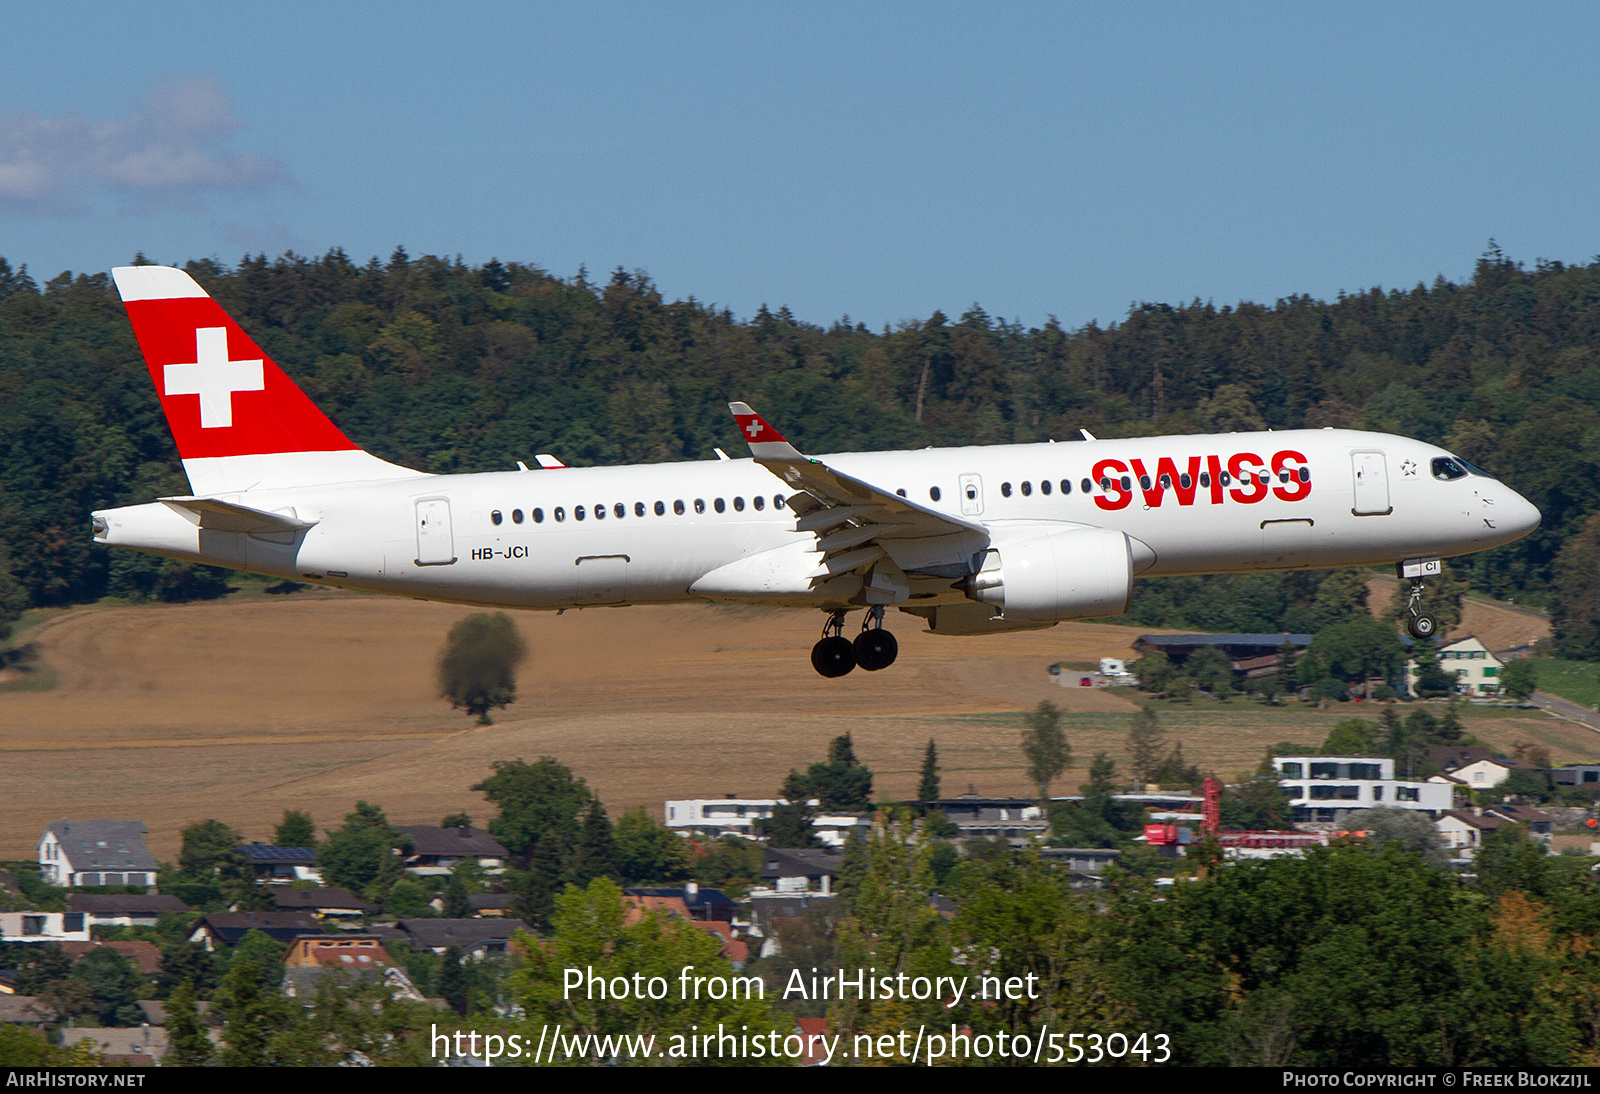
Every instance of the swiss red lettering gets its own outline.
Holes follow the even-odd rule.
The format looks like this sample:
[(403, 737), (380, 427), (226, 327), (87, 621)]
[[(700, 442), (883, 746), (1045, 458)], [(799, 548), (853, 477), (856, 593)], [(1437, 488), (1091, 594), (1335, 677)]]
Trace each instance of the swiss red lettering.
[(1211, 503), (1221, 505), (1224, 501), (1224, 485), (1222, 481), (1222, 467), (1220, 457), (1215, 455), (1206, 457), (1210, 483), (1209, 487)]
[(1103, 510), (1112, 511), (1125, 508), (1132, 499), (1132, 493), (1121, 486), (1120, 476), (1128, 474), (1128, 466), (1121, 461), (1112, 459), (1104, 459), (1095, 463), (1092, 474), (1095, 483), (1099, 484), (1104, 480), (1109, 480), (1110, 485), (1104, 488), (1106, 492), (1094, 496), (1095, 504)]
[(1273, 487), (1273, 495), (1284, 501), (1297, 501), (1306, 498), (1312, 489), (1310, 480), (1301, 481), (1297, 473), (1299, 467), (1306, 465), (1306, 458), (1299, 451), (1285, 450), (1274, 454), (1271, 465), (1274, 477), (1279, 477), (1286, 468), (1289, 473), (1288, 484)]
[(1239, 453), (1230, 458), (1228, 464), (1228, 473), (1238, 481), (1239, 485), (1229, 490), (1228, 494), (1233, 500), (1243, 503), (1255, 503), (1264, 499), (1268, 492), (1267, 486), (1259, 480), (1259, 473), (1263, 465), (1261, 458), (1253, 453)]

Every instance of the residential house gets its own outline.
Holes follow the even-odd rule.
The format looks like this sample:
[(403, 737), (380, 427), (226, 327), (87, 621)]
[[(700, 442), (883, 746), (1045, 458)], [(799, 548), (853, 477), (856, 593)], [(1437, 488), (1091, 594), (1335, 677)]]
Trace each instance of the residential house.
[(89, 941), (89, 930), (82, 912), (23, 912), (0, 912), (0, 941), (29, 943), (48, 942)]
[[(1499, 675), (1504, 663), (1477, 638), (1469, 635), (1441, 647), (1439, 651), (1440, 669), (1457, 676), (1457, 691), (1469, 695), (1484, 697), (1498, 695), (1500, 691)], [(1417, 677), (1416, 661), (1408, 661), (1406, 672), (1406, 684), (1414, 694)]]
[(441, 954), (453, 944), (464, 954), (470, 953), (479, 955), (505, 953), (512, 937), (518, 930), (529, 931), (530, 927), (521, 920), (507, 917), (456, 919), (399, 919), (390, 933), (377, 935), (381, 938), (392, 938), (406, 941), (416, 951), (429, 951)]
[(321, 935), (326, 933), (310, 911), (274, 913), (211, 913), (201, 917), (194, 926), (188, 940), (204, 945), (209, 952), (219, 944), (234, 946), (251, 930), (259, 931), (276, 941), (287, 943), (302, 935)]
[(1280, 777), (1280, 785), (1288, 792), (1295, 822), (1339, 823), (1349, 811), (1383, 806), (1421, 811), (1436, 816), (1453, 808), (1453, 787), (1447, 784), (1394, 779), (1394, 760), (1388, 757), (1311, 755), (1274, 757), (1273, 763)]
[[(690, 799), (665, 801), (664, 810), (666, 826), (684, 836), (701, 835), (715, 838), (729, 834), (754, 840), (764, 839), (762, 829), (775, 807), (783, 803), (783, 799), (740, 799), (731, 796), (723, 799)], [(817, 813), (812, 819), (812, 829), (823, 844), (833, 847), (842, 846), (849, 833), (862, 828), (871, 828), (871, 813)], [(813, 808), (821, 807), (818, 798), (807, 802)]]
[(34, 996), (11, 994), (0, 994), (0, 1024), (24, 1025), (40, 1027), (49, 1022), (55, 1021), (57, 1016), (53, 1010)]
[(123, 940), (119, 941), (68, 941), (60, 944), (61, 951), (75, 963), (95, 950), (103, 947), (119, 953), (146, 977), (160, 976), (161, 970), (161, 950), (153, 943), (142, 940)]
[(1464, 788), (1474, 790), (1491, 789), (1502, 784), (1516, 771), (1541, 772), (1542, 768), (1519, 760), (1497, 757), (1491, 757), (1470, 762), (1462, 766), (1448, 767), (1439, 775), (1433, 776), (1429, 781), (1447, 779)]
[(814, 892), (827, 897), (836, 890), (838, 874), (843, 855), (830, 850), (812, 849), (783, 849), (767, 848), (760, 875), (764, 887), (782, 893)]
[(314, 1000), (318, 981), (330, 972), (357, 978), (379, 980), (389, 987), (394, 997), (422, 1001), (424, 997), (383, 947), (380, 937), (375, 934), (351, 934), (336, 936), (302, 936), (291, 942), (284, 956), (285, 970), (282, 990), (286, 996)]
[(294, 912), (309, 912), (323, 919), (348, 920), (358, 919), (365, 915), (375, 914), (380, 910), (378, 906), (347, 890), (335, 888), (303, 888), (287, 886), (274, 886), (272, 892), (275, 906), (279, 911)]
[(1564, 765), (1551, 771), (1552, 781), (1558, 785), (1596, 787), (1600, 782), (1600, 764), (1588, 763), (1577, 763)]
[(397, 826), (411, 837), (411, 846), (405, 851), (404, 865), (409, 872), (419, 876), (442, 876), (450, 874), (459, 861), (472, 858), (486, 873), (502, 873), (510, 852), (487, 831), (467, 826), (445, 828), (425, 826)]
[(235, 851), (244, 856), (258, 881), (266, 881), (273, 884), (285, 884), (296, 881), (310, 881), (320, 885), (323, 879), (315, 864), (317, 852), (315, 847), (280, 847), (266, 844), (252, 843), (235, 846)]
[(1014, 846), (1022, 846), (1047, 834), (1050, 822), (1036, 802), (1026, 799), (981, 797), (973, 792), (951, 799), (930, 800), (921, 803), (926, 809), (939, 812), (954, 824), (963, 838), (1002, 839)]
[(111, 894), (74, 892), (67, 895), (68, 911), (84, 914), (89, 927), (104, 926), (155, 926), (163, 912), (186, 913), (191, 908), (178, 897), (167, 894)]
[(1508, 822), (1497, 816), (1480, 814), (1465, 810), (1450, 810), (1436, 819), (1435, 826), (1452, 858), (1467, 859), (1474, 855), (1485, 836)]
[(70, 1048), (86, 1042), (92, 1050), (102, 1053), (107, 1064), (131, 1066), (155, 1066), (167, 1053), (169, 1045), (167, 1029), (150, 1026), (89, 1028), (78, 1027), (60, 1030), (62, 1047)]
[(469, 894), (468, 901), (475, 915), (479, 916), (502, 917), (509, 913), (514, 898), (511, 894), (501, 893), (492, 893), (488, 894)]
[(697, 921), (731, 921), (737, 911), (737, 904), (718, 889), (703, 888), (691, 880), (681, 888), (661, 887), (629, 887), (624, 889), (624, 898), (642, 907), (657, 901), (676, 901), (675, 910), (680, 910), (684, 917)]
[(42, 879), (51, 885), (87, 887), (128, 885), (154, 886), (159, 866), (142, 838), (149, 831), (141, 821), (96, 819), (87, 821), (62, 821), (50, 824), (38, 842), (38, 856)]
[(1549, 812), (1529, 805), (1501, 804), (1484, 807), (1484, 815), (1497, 817), (1509, 822), (1525, 825), (1533, 837), (1547, 845), (1551, 844), (1555, 823), (1555, 819)]

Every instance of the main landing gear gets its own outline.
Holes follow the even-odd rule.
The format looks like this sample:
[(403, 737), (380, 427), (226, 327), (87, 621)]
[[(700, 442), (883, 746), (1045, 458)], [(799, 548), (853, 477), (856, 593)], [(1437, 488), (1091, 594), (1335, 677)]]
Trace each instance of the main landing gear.
[(846, 611), (832, 611), (823, 630), (823, 636), (813, 648), (811, 658), (813, 666), (820, 675), (829, 678), (843, 677), (858, 666), (867, 671), (876, 671), (889, 667), (898, 655), (898, 644), (893, 635), (883, 628), (884, 609), (880, 606), (869, 609), (860, 633), (853, 642), (842, 635)]

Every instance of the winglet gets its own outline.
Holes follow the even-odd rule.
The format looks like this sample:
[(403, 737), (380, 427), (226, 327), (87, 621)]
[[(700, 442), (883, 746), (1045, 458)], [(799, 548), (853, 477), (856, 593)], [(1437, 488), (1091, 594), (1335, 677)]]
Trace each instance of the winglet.
[(749, 445), (753, 457), (758, 460), (769, 459), (805, 459), (800, 453), (746, 403), (734, 401), (728, 405)]

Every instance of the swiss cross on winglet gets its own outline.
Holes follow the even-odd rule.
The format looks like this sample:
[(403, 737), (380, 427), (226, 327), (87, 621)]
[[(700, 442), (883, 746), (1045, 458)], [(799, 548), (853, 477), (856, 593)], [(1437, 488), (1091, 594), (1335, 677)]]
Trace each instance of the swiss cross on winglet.
[(802, 459), (801, 454), (775, 429), (757, 414), (749, 405), (742, 402), (731, 402), (729, 406), (753, 455), (757, 460), (772, 459)]

